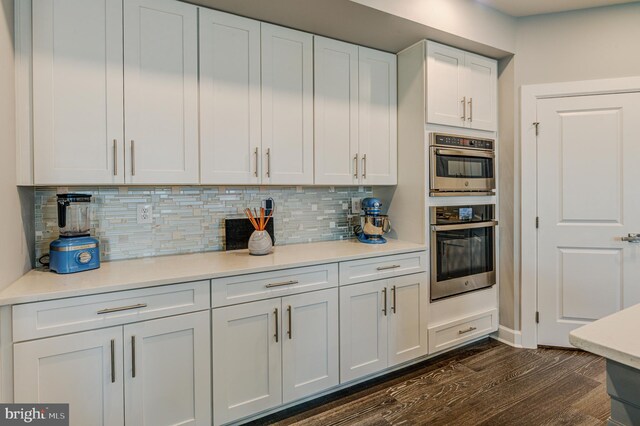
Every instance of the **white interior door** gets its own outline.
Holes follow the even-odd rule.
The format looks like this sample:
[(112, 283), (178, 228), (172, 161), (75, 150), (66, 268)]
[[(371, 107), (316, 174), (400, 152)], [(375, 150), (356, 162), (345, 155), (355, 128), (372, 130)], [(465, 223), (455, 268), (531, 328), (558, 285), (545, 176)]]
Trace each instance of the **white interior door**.
[(183, 2), (171, 0), (124, 0), (124, 26), (125, 136), (127, 143), (127, 183), (142, 184), (194, 184), (199, 182), (198, 115), (198, 30), (197, 7)]
[(69, 403), (70, 426), (105, 425), (115, 426), (124, 424), (122, 344), (122, 326), (14, 344), (14, 399), (16, 403)]
[(118, 0), (34, 0), (33, 5), (33, 93), (34, 177), (36, 184), (106, 184), (124, 183), (122, 65), (122, 2)]
[(538, 344), (569, 347), (568, 334), (574, 328), (640, 302), (640, 287), (637, 283), (640, 272), (640, 245), (620, 240), (628, 234), (640, 232), (640, 169), (637, 165), (640, 154), (640, 94), (624, 94), (571, 97), (539, 100), (536, 106), (539, 124), (538, 149), (538, 214), (540, 222), (538, 233), (538, 308), (540, 315), (538, 330)]
[(255, 184), (260, 182), (259, 164), (261, 140), (260, 65), (260, 22), (242, 17), (202, 8), (199, 12), (200, 26), (199, 30), (200, 44), (200, 156), (201, 184)]
[(154, 426), (171, 425), (197, 426), (211, 425), (210, 339), (209, 312), (205, 311), (131, 324), (124, 326), (124, 365), (125, 387), (125, 424)]

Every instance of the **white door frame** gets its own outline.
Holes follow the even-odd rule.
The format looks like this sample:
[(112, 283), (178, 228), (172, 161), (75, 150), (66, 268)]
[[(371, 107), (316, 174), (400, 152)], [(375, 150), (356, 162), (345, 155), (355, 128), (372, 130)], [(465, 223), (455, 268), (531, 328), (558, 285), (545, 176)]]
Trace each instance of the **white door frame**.
[(537, 215), (537, 158), (536, 139), (537, 101), (541, 99), (563, 97), (636, 92), (640, 92), (640, 77), (626, 77), (624, 78), (593, 80), (533, 85), (526, 85), (521, 87), (520, 143), (521, 191), (521, 220), (520, 224), (521, 250), (520, 258), (521, 264), (521, 322), (522, 346), (526, 348), (536, 348), (538, 340), (535, 313), (537, 308), (537, 233), (535, 226), (535, 219)]

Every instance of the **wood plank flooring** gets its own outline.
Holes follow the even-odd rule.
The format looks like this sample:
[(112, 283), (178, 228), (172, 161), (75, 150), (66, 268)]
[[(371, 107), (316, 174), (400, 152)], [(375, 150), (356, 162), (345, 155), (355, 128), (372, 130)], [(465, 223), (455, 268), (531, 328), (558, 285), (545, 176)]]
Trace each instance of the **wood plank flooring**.
[(383, 379), (376, 379), (253, 422), (257, 425), (286, 425), (309, 426), (346, 425), (595, 425), (604, 425), (609, 415), (609, 400), (605, 387), (605, 359), (581, 351), (550, 348), (539, 348), (535, 350), (516, 349), (491, 339), (480, 342), (397, 372)]

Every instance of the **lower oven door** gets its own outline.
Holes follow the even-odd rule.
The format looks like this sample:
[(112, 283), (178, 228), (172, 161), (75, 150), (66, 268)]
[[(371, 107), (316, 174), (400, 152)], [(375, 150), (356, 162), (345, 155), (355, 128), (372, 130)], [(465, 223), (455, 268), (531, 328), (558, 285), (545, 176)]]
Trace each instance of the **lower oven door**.
[(495, 189), (494, 168), (494, 156), (493, 152), (478, 150), (441, 148), (432, 146), (430, 157), (430, 183), (431, 195), (456, 195), (456, 193), (473, 191), (489, 193)]
[(462, 293), (492, 286), (496, 283), (495, 264), (495, 231), (496, 221), (489, 221), (465, 224), (443, 225), (432, 225), (431, 240), (431, 301)]

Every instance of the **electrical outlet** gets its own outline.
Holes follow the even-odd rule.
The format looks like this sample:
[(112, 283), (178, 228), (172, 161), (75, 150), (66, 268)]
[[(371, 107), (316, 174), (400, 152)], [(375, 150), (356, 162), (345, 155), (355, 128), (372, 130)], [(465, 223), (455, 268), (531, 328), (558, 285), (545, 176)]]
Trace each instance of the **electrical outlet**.
[(361, 211), (361, 198), (360, 198), (355, 197), (351, 199), (351, 213), (354, 214), (359, 214)]
[(137, 206), (137, 224), (149, 224), (153, 223), (152, 213), (152, 205), (148, 204), (141, 204)]

